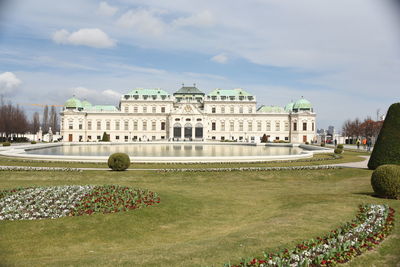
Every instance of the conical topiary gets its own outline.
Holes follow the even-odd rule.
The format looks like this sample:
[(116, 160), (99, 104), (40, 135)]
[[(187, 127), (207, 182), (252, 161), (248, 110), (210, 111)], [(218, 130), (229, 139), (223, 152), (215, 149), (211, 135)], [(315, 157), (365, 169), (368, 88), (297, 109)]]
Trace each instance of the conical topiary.
[(376, 169), (378, 166), (386, 164), (400, 164), (400, 103), (393, 103), (390, 107), (387, 113), (385, 120), (381, 129), (378, 137), (373, 149), (368, 165), (368, 169)]

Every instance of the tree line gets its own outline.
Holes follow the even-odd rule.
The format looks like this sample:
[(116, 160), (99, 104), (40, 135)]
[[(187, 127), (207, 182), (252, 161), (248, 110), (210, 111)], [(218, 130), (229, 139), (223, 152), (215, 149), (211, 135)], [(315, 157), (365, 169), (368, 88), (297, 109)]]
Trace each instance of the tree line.
[(55, 107), (52, 105), (49, 113), (49, 107), (45, 105), (43, 112), (42, 121), (40, 120), (40, 116), (38, 112), (34, 112), (31, 120), (28, 119), (26, 113), (19, 105), (15, 105), (10, 102), (6, 103), (2, 97), (0, 99), (0, 139), (4, 141), (9, 140), (13, 137), (13, 139), (17, 139), (27, 133), (36, 134), (39, 130), (41, 126), (43, 134), (49, 133), (49, 127), (51, 127), (53, 133), (59, 131), (59, 122), (57, 111)]
[(355, 139), (362, 138), (371, 138), (376, 139), (378, 135), (383, 124), (383, 120), (379, 120), (375, 121), (370, 118), (372, 117), (368, 117), (362, 121), (358, 118), (351, 120), (349, 119), (344, 122), (342, 129), (343, 136), (348, 137), (352, 139), (357, 138)]

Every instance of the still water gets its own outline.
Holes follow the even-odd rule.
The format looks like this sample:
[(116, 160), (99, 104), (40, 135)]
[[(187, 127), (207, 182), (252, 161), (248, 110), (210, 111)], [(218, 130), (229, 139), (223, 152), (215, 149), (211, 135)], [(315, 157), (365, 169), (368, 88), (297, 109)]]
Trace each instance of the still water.
[(108, 156), (113, 153), (122, 152), (134, 157), (212, 157), (245, 156), (267, 156), (290, 155), (299, 155), (303, 150), (297, 147), (279, 147), (244, 145), (239, 145), (231, 144), (227, 145), (209, 144), (118, 144), (112, 145), (106, 144), (104, 145), (83, 145), (59, 146), (25, 151), (29, 154), (48, 155), (79, 156)]

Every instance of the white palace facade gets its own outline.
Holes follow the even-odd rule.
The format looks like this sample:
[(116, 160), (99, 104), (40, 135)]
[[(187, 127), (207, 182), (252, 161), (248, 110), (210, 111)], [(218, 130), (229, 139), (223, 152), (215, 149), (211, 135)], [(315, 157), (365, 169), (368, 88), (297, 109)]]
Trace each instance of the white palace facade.
[(67, 100), (61, 113), (61, 134), (64, 142), (95, 142), (100, 141), (106, 132), (111, 142), (152, 141), (224, 141), (259, 142), (265, 134), (269, 142), (285, 141), (295, 143), (312, 142), (316, 136), (316, 116), (310, 102), (303, 98), (288, 104), (284, 107), (274, 106), (261, 106), (257, 108), (256, 97), (242, 89), (234, 89), (230, 90), (216, 89), (207, 95), (194, 86), (189, 88), (184, 86), (172, 95), (161, 89), (134, 89), (121, 97), (118, 107), (106, 105), (93, 105), (87, 101), (81, 101), (74, 97)]

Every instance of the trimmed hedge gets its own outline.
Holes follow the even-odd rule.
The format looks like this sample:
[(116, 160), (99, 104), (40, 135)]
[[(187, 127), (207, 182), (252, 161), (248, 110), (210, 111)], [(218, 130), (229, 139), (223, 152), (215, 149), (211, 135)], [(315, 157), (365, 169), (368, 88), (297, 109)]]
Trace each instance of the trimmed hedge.
[(400, 199), (400, 165), (381, 165), (372, 173), (371, 180), (371, 184), (376, 194), (382, 197), (389, 198)]
[(338, 144), (337, 147), (339, 149), (344, 149), (344, 148), (343, 144)]
[(325, 147), (325, 142), (321, 142), (320, 146), (323, 147)]
[(375, 169), (381, 165), (388, 164), (400, 164), (400, 103), (396, 103), (391, 105), (388, 111), (384, 122), (373, 150), (368, 164), (368, 169)]
[(337, 148), (335, 150), (334, 148), (334, 153), (337, 154), (342, 154), (343, 153), (343, 149)]
[(10, 146), (12, 144), (9, 142), (5, 142), (1, 145), (6, 146)]
[(31, 141), (31, 144), (36, 144), (38, 142), (34, 141)]
[(127, 169), (129, 167), (130, 163), (130, 159), (128, 155), (124, 153), (115, 153), (111, 155), (110, 154), (108, 161), (108, 167), (112, 169), (114, 171), (123, 171)]

